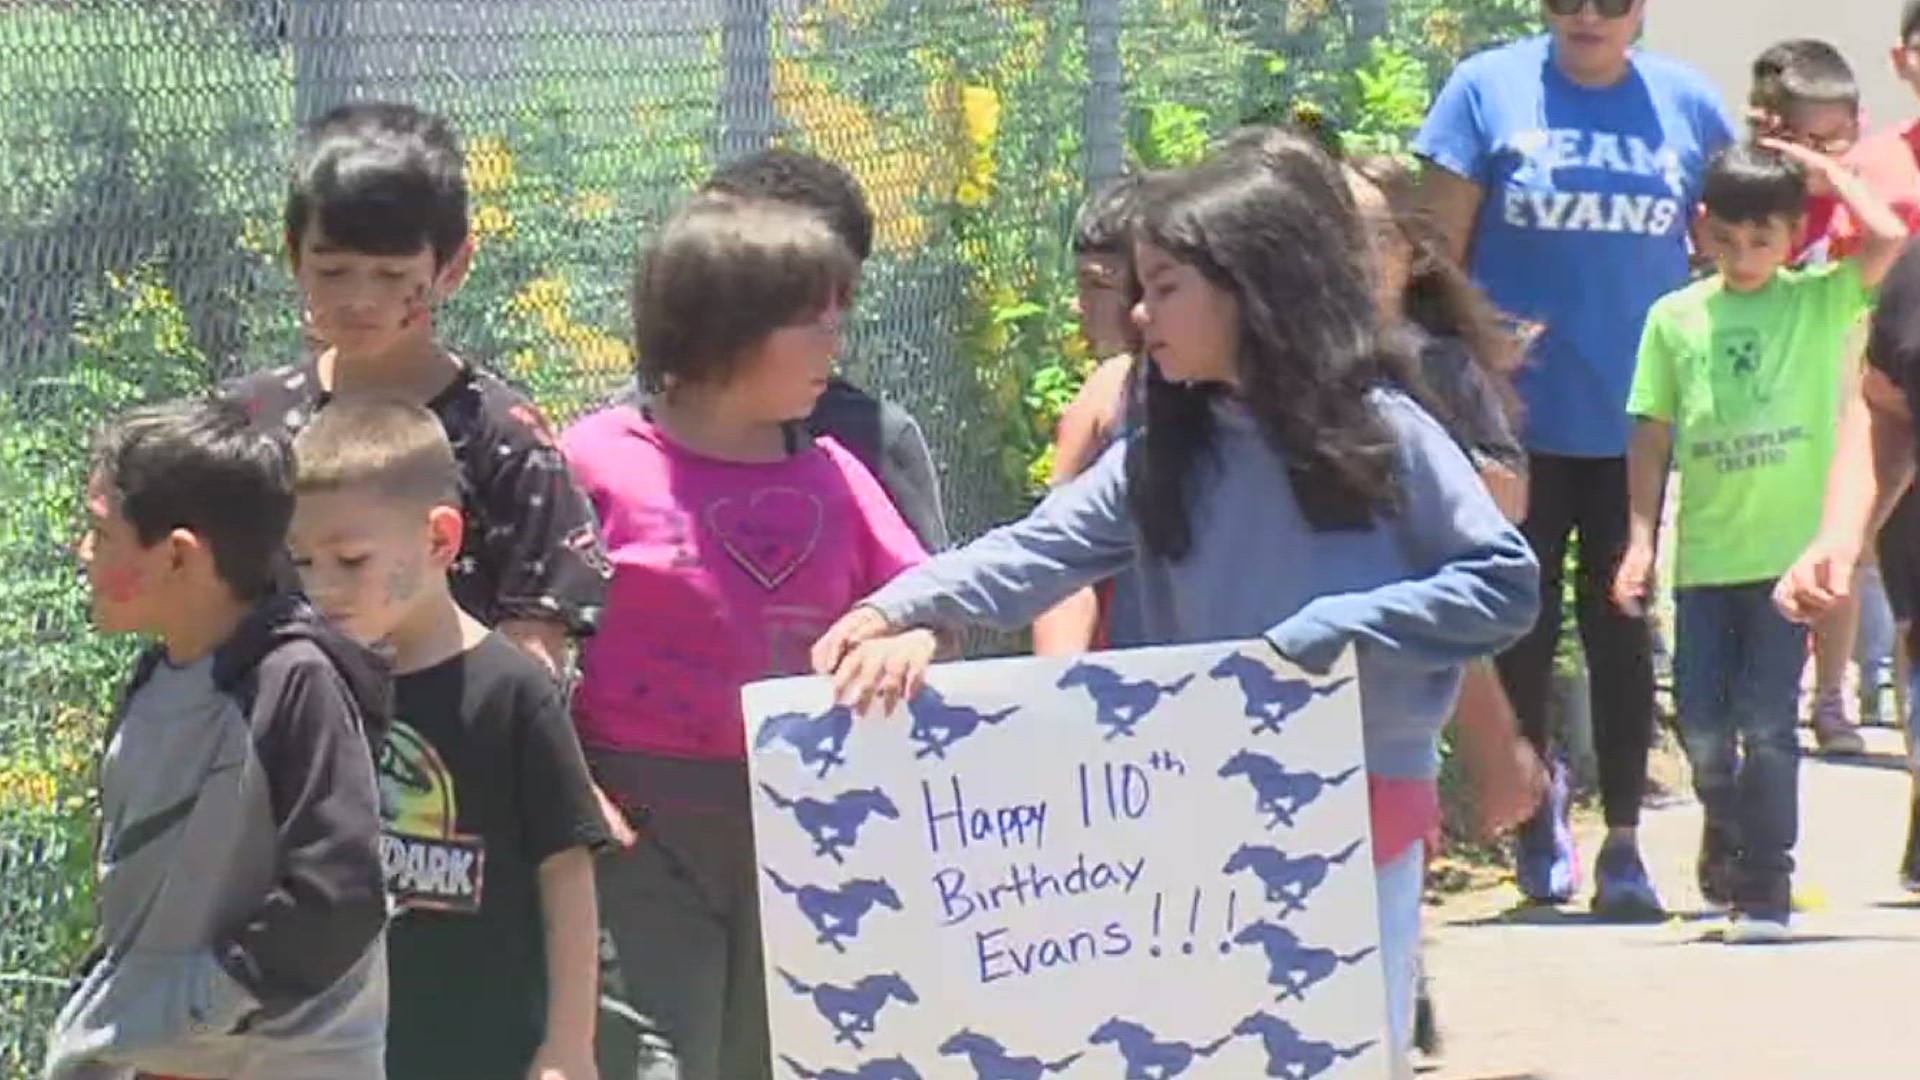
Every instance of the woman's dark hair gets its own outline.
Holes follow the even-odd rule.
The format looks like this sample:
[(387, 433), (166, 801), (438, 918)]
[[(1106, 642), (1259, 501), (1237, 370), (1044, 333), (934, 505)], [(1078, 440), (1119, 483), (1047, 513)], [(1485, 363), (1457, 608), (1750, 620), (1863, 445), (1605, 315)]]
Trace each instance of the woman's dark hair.
[(1500, 393), (1500, 404), (1510, 420), (1518, 418), (1518, 402), (1510, 387), (1510, 378), (1525, 356), (1522, 343), (1501, 314), (1447, 252), (1446, 242), (1421, 200), (1416, 172), (1398, 159), (1384, 155), (1370, 155), (1348, 160), (1347, 169), (1382, 193), (1395, 226), (1406, 241), (1410, 252), (1409, 275), (1403, 298), (1405, 318), (1432, 337), (1459, 339), (1475, 363), (1490, 375), (1488, 382)]
[[(1137, 238), (1189, 266), (1236, 299), (1240, 322), (1236, 363), (1243, 402), (1286, 465), (1296, 499), (1311, 527), (1322, 530), (1362, 528), (1398, 508), (1397, 440), (1367, 396), (1381, 384), (1417, 385), (1409, 360), (1385, 336), (1362, 255), (1366, 244), (1345, 175), (1311, 138), (1278, 130), (1264, 134), (1253, 153), (1224, 149), (1205, 162), (1152, 183), (1143, 200)], [(1173, 385), (1155, 370), (1148, 379), (1146, 431), (1131, 445), (1127, 462), (1129, 499), (1148, 549), (1160, 558), (1182, 559), (1191, 547), (1191, 506), (1197, 474), (1216, 452), (1211, 407), (1219, 387)]]
[(630, 290), (638, 375), (649, 392), (666, 392), (670, 386), (725, 384), (748, 352), (777, 330), (816, 318), (833, 303), (847, 304), (860, 265), (828, 221), (813, 210), (795, 203), (708, 193), (695, 196), (667, 221), (642, 255)]

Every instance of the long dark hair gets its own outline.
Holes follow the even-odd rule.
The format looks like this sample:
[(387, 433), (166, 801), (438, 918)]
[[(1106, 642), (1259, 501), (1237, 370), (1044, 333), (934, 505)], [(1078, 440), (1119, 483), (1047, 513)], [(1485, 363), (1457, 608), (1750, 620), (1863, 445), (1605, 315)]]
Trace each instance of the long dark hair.
[[(1415, 385), (1410, 361), (1384, 335), (1362, 254), (1366, 243), (1345, 177), (1324, 151), (1307, 137), (1278, 131), (1261, 140), (1257, 153), (1223, 151), (1191, 168), (1156, 180), (1145, 194), (1135, 234), (1236, 297), (1240, 322), (1236, 363), (1243, 402), (1286, 465), (1296, 499), (1311, 527), (1322, 530), (1363, 528), (1398, 507), (1396, 438), (1368, 399), (1368, 391), (1383, 384)], [(1154, 370), (1148, 378), (1146, 430), (1130, 447), (1127, 465), (1130, 502), (1149, 551), (1159, 557), (1179, 560), (1191, 549), (1191, 506), (1195, 480), (1216, 455), (1211, 405), (1221, 388), (1172, 384)]]
[(1518, 419), (1518, 400), (1511, 387), (1511, 376), (1525, 358), (1521, 341), (1503, 317), (1450, 254), (1438, 226), (1424, 207), (1414, 170), (1397, 159), (1382, 154), (1349, 159), (1347, 167), (1382, 193), (1395, 225), (1409, 246), (1409, 278), (1403, 295), (1404, 318), (1433, 337), (1459, 339), (1474, 362), (1485, 371), (1509, 420)]

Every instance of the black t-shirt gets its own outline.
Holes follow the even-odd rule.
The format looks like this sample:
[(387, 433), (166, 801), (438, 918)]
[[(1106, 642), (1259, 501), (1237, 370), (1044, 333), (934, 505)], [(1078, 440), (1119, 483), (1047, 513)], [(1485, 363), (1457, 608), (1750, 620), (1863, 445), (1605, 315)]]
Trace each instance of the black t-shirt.
[(1920, 353), (1920, 244), (1908, 243), (1881, 285), (1878, 300), (1871, 320), (1867, 348), (1867, 362), (1885, 374), (1904, 391), (1911, 403), (1920, 403)]
[(543, 860), (574, 847), (602, 848), (608, 839), (571, 720), (548, 673), (512, 643), (495, 633), (461, 656), (395, 679), (394, 724), (379, 755), (387, 887), (397, 912), (388, 932), (390, 1003), (387, 1063), (389, 1080), (521, 1080), (543, 1037), (546, 1002), (545, 944), (538, 872)]
[[(510, 619), (557, 621), (576, 637), (591, 634), (604, 605), (609, 571), (591, 506), (573, 482), (548, 424), (529, 400), (498, 377), (466, 365), (452, 383), (425, 406), (441, 420), (459, 463), (465, 531), (461, 555), (449, 573), (455, 599), (474, 617), (491, 626)], [(262, 426), (295, 435), (329, 399), (311, 361), (245, 376), (228, 390)]]

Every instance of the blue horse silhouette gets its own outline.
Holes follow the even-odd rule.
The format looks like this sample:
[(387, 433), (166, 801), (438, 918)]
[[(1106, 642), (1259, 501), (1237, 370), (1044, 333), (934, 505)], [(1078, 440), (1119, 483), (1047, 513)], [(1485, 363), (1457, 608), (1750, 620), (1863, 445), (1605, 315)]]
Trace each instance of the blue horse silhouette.
[(1318, 688), (1305, 679), (1284, 678), (1258, 659), (1243, 652), (1234, 652), (1221, 659), (1208, 673), (1214, 680), (1234, 679), (1245, 699), (1244, 714), (1254, 722), (1253, 733), (1279, 734), (1284, 723), (1311, 703), (1313, 699), (1331, 696), (1351, 682), (1352, 677), (1343, 677)]
[(1106, 1021), (1095, 1030), (1089, 1040), (1092, 1045), (1114, 1044), (1127, 1066), (1124, 1080), (1168, 1080), (1183, 1075), (1198, 1059), (1210, 1057), (1229, 1041), (1231, 1035), (1198, 1047), (1186, 1043), (1162, 1041), (1149, 1029), (1138, 1023), (1115, 1017)]
[(1312, 1080), (1333, 1067), (1339, 1061), (1357, 1058), (1376, 1043), (1372, 1040), (1345, 1048), (1337, 1048), (1327, 1042), (1306, 1040), (1288, 1021), (1264, 1012), (1256, 1012), (1243, 1019), (1233, 1030), (1234, 1035), (1259, 1037), (1262, 1041), (1268, 1060), (1266, 1076), (1286, 1080)]
[(1012, 1057), (995, 1038), (963, 1028), (942, 1043), (938, 1049), (943, 1056), (966, 1056), (975, 1074), (975, 1080), (1043, 1080), (1044, 1075), (1061, 1073), (1080, 1059), (1084, 1053), (1076, 1053), (1052, 1062), (1045, 1062), (1033, 1056)]
[(795, 886), (771, 868), (762, 868), (779, 891), (794, 898), (797, 907), (818, 932), (817, 941), (845, 953), (845, 941), (857, 938), (861, 922), (877, 905), (896, 911), (903, 910), (903, 903), (891, 885), (882, 879), (852, 879), (836, 890), (814, 885)]
[(800, 1080), (924, 1080), (915, 1068), (903, 1057), (896, 1056), (868, 1061), (849, 1071), (833, 1068), (814, 1070), (783, 1053), (781, 1060)]
[(1232, 874), (1250, 870), (1264, 885), (1267, 901), (1282, 905), (1281, 915), (1302, 911), (1309, 896), (1323, 884), (1332, 868), (1346, 863), (1362, 845), (1362, 841), (1356, 841), (1332, 855), (1312, 855), (1291, 857), (1274, 847), (1258, 845), (1242, 845), (1228, 858), (1222, 873)]
[(909, 1005), (919, 1003), (918, 995), (900, 974), (893, 973), (864, 976), (849, 987), (825, 984), (809, 985), (783, 969), (776, 969), (790, 990), (797, 995), (809, 997), (817, 1011), (835, 1029), (836, 1043), (847, 1043), (858, 1049), (865, 1048), (861, 1036), (875, 1032), (878, 1015), (890, 1002), (896, 1000)]
[(1148, 680), (1130, 680), (1111, 668), (1081, 660), (1068, 667), (1056, 682), (1057, 688), (1084, 687), (1096, 706), (1096, 723), (1107, 729), (1105, 737), (1108, 741), (1119, 737), (1136, 735), (1134, 728), (1166, 698), (1179, 694), (1194, 680), (1191, 673), (1168, 684), (1158, 684)]
[(1240, 750), (1231, 755), (1217, 773), (1222, 778), (1244, 776), (1254, 789), (1257, 809), (1268, 815), (1267, 828), (1271, 829), (1278, 825), (1293, 826), (1296, 815), (1330, 788), (1339, 786), (1361, 771), (1360, 766), (1354, 766), (1334, 775), (1326, 776), (1308, 772), (1291, 772), (1274, 759), (1252, 751)]
[(1017, 712), (1017, 706), (991, 713), (983, 713), (969, 707), (950, 705), (940, 693), (931, 687), (924, 687), (909, 705), (913, 720), (908, 736), (920, 745), (915, 758), (935, 757), (944, 759), (948, 749), (977, 733), (982, 726), (996, 725)]
[(1370, 946), (1344, 956), (1329, 949), (1307, 946), (1288, 928), (1264, 920), (1254, 922), (1240, 930), (1233, 938), (1235, 945), (1256, 945), (1264, 951), (1269, 965), (1268, 983), (1278, 989), (1277, 1000), (1284, 1001), (1290, 998), (1304, 1000), (1306, 991), (1330, 977), (1341, 967), (1358, 963), (1374, 953), (1376, 947)]
[(814, 715), (803, 713), (784, 713), (769, 717), (764, 721), (755, 739), (755, 748), (764, 750), (776, 742), (783, 742), (795, 751), (803, 764), (817, 768), (817, 776), (825, 778), (833, 767), (845, 764), (844, 749), (854, 721), (853, 713), (846, 707), (837, 705), (825, 713)]
[(759, 786), (775, 806), (790, 812), (796, 822), (814, 841), (816, 854), (832, 858), (837, 863), (844, 863), (843, 851), (850, 849), (858, 840), (859, 831), (871, 817), (899, 819), (899, 809), (880, 788), (854, 789), (837, 795), (830, 802), (807, 797), (789, 798), (763, 781)]

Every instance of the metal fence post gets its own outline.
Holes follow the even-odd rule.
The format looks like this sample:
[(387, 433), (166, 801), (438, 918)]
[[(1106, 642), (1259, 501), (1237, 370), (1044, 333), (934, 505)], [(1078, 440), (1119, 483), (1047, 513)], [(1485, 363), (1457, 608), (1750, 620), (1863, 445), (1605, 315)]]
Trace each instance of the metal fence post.
[(1123, 75), (1120, 50), (1121, 19), (1120, 0), (1081, 0), (1088, 80), (1085, 90), (1084, 133), (1085, 177), (1089, 192), (1120, 176), (1125, 169), (1125, 130)]
[(727, 161), (765, 148), (771, 141), (774, 111), (771, 78), (772, 49), (769, 0), (726, 0), (722, 26), (723, 82), (719, 107), (718, 161)]

